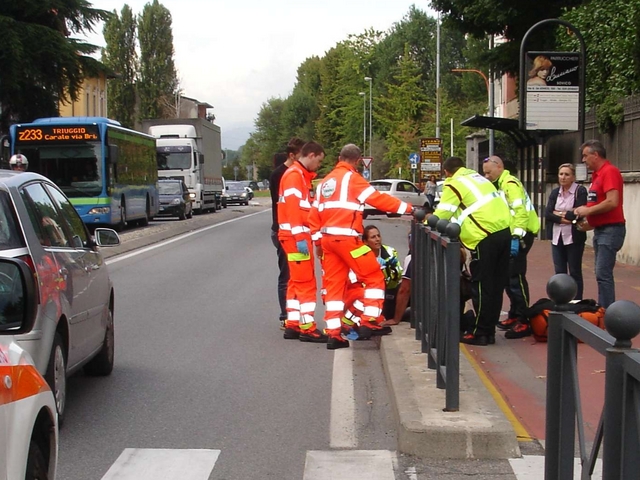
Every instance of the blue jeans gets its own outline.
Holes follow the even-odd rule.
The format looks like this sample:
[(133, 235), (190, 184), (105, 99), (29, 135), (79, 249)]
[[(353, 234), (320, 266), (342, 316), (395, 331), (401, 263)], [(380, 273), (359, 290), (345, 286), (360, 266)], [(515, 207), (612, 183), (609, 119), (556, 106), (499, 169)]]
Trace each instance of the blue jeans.
[(598, 303), (605, 308), (609, 307), (615, 300), (615, 285), (613, 271), (616, 260), (616, 255), (623, 245), (626, 233), (626, 229), (625, 225), (606, 225), (594, 229), (593, 245), (595, 257), (595, 273), (598, 286)]
[(289, 268), (286, 254), (279, 241), (277, 232), (271, 231), (271, 239), (273, 244), (277, 251), (277, 254), (279, 271), (277, 287), (278, 298), (280, 309), (280, 313), (279, 320), (286, 320), (287, 316), (286, 305), (286, 296), (289, 277)]
[(577, 282), (577, 289), (576, 300), (582, 300), (583, 296), (583, 288), (582, 261), (585, 245), (584, 243), (575, 243), (564, 245), (562, 241), (562, 237), (560, 237), (558, 245), (552, 245), (552, 257), (556, 274), (567, 273)]

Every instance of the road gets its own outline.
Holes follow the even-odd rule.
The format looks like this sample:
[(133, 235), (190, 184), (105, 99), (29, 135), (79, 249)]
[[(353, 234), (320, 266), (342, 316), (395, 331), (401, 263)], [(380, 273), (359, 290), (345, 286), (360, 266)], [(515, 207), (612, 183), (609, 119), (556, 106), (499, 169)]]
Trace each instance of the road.
[[(185, 461), (194, 474), (167, 478), (220, 479), (302, 479), (310, 452), (336, 453), (330, 442), (353, 438), (356, 443), (348, 447), (384, 453), (391, 460), (396, 443), (389, 400), (376, 343), (360, 342), (337, 357), (323, 346), (282, 340), (275, 301), (276, 256), (267, 233), (271, 219), (268, 210), (242, 207), (194, 219), (214, 223), (197, 233), (107, 260), (116, 290), (116, 368), (109, 378), (89, 378), (80, 373), (69, 380), (67, 421), (61, 432), (59, 478), (70, 480), (101, 479), (127, 449), (169, 449), (160, 455), (167, 460), (180, 450), (205, 449), (214, 452), (207, 458), (216, 462), (211, 474), (198, 473), (198, 451)], [(334, 358), (340, 358), (355, 373), (337, 395), (350, 401), (332, 412)], [(168, 220), (123, 235), (127, 243), (173, 222)], [(142, 476), (139, 470), (119, 479), (160, 477)], [(159, 460), (151, 456), (143, 468), (148, 471)], [(331, 413), (339, 426), (330, 431)], [(310, 459), (322, 462), (324, 453)], [(405, 468), (394, 459), (396, 470)], [(356, 405), (352, 418), (348, 411)]]
[[(234, 207), (181, 222), (171, 219), (154, 222), (148, 227), (124, 231), (121, 246), (103, 250), (115, 285), (116, 365), (110, 378), (91, 378), (80, 373), (69, 379), (66, 422), (60, 433), (59, 480), (160, 480), (164, 479), (205, 480), (267, 479), (290, 480), (461, 480), (472, 476), (480, 480), (530, 478), (517, 476), (507, 460), (426, 460), (398, 454), (395, 422), (376, 341), (352, 342), (352, 348), (332, 352), (319, 345), (284, 340), (279, 325), (275, 289), (277, 271), (275, 253), (269, 237), (270, 213), (268, 206)], [(367, 222), (379, 226), (385, 243), (395, 246), (403, 258), (407, 250), (408, 219), (367, 218)]]

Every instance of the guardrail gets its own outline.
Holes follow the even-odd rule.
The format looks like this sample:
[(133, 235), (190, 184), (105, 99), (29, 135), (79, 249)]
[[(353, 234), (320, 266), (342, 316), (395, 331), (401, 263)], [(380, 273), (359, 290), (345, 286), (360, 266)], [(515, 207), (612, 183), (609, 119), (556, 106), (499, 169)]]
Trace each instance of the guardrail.
[[(575, 433), (577, 427), (581, 466), (581, 480), (590, 479), (602, 445), (603, 480), (638, 479), (640, 470), (640, 352), (632, 347), (632, 340), (640, 331), (640, 307), (632, 302), (623, 300), (613, 303), (605, 313), (605, 332), (577, 315), (566, 312), (568, 302), (575, 297), (576, 289), (575, 281), (566, 274), (559, 274), (552, 277), (547, 286), (547, 293), (556, 304), (556, 311), (550, 313), (548, 329), (546, 423), (545, 466), (545, 480), (564, 480), (574, 478), (574, 463)], [(587, 452), (577, 366), (579, 340), (595, 350), (606, 358), (604, 407), (591, 451)]]
[(446, 389), (445, 411), (459, 411), (459, 359), (460, 321), (460, 244), (458, 240), (460, 229), (459, 225), (431, 216), (425, 225), (421, 222), (413, 221), (411, 244), (412, 257), (411, 312), (411, 326), (416, 329), (416, 339), (421, 340), (422, 353), (427, 353), (427, 368), (437, 370), (437, 388)]

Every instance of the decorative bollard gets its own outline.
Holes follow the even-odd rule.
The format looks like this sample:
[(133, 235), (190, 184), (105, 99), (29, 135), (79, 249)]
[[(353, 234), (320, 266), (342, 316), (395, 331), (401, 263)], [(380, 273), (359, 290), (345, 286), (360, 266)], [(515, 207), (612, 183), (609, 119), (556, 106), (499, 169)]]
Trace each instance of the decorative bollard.
[(559, 307), (567, 304), (574, 299), (577, 293), (577, 284), (571, 276), (567, 274), (556, 274), (551, 277), (547, 284), (546, 290), (549, 297)]

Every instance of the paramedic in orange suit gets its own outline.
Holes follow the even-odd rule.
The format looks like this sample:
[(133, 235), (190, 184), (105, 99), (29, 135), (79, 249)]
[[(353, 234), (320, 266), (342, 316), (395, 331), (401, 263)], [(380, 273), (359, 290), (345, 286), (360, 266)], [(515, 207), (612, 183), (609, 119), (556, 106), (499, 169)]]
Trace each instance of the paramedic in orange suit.
[(310, 216), (310, 222), (312, 237), (323, 256), (323, 283), (326, 290), (325, 301), (326, 332), (329, 336), (327, 348), (331, 350), (349, 347), (349, 341), (341, 337), (341, 319), (345, 305), (343, 296), (350, 269), (354, 272), (358, 282), (364, 284), (362, 301), (363, 309), (360, 322), (359, 334), (361, 338), (390, 333), (391, 328), (379, 326), (385, 294), (385, 279), (375, 254), (362, 240), (363, 228), (363, 212), (365, 203), (370, 205), (384, 212), (402, 214), (412, 214), (412, 206), (389, 195), (379, 193), (357, 172), (356, 167), (362, 158), (360, 149), (355, 144), (348, 144), (341, 150), (338, 163), (317, 188)]
[(279, 225), (278, 238), (287, 257), (290, 275), (287, 287), (286, 304), (287, 316), (283, 338), (288, 339), (298, 339), (303, 342), (326, 343), (328, 337), (317, 328), (314, 318), (317, 291), (315, 275), (314, 258), (310, 251), (312, 246), (309, 224), (309, 215), (313, 193), (312, 180), (324, 156), (323, 147), (315, 142), (308, 142), (301, 148), (301, 157), (292, 164), (284, 173), (280, 182), (277, 212)]

